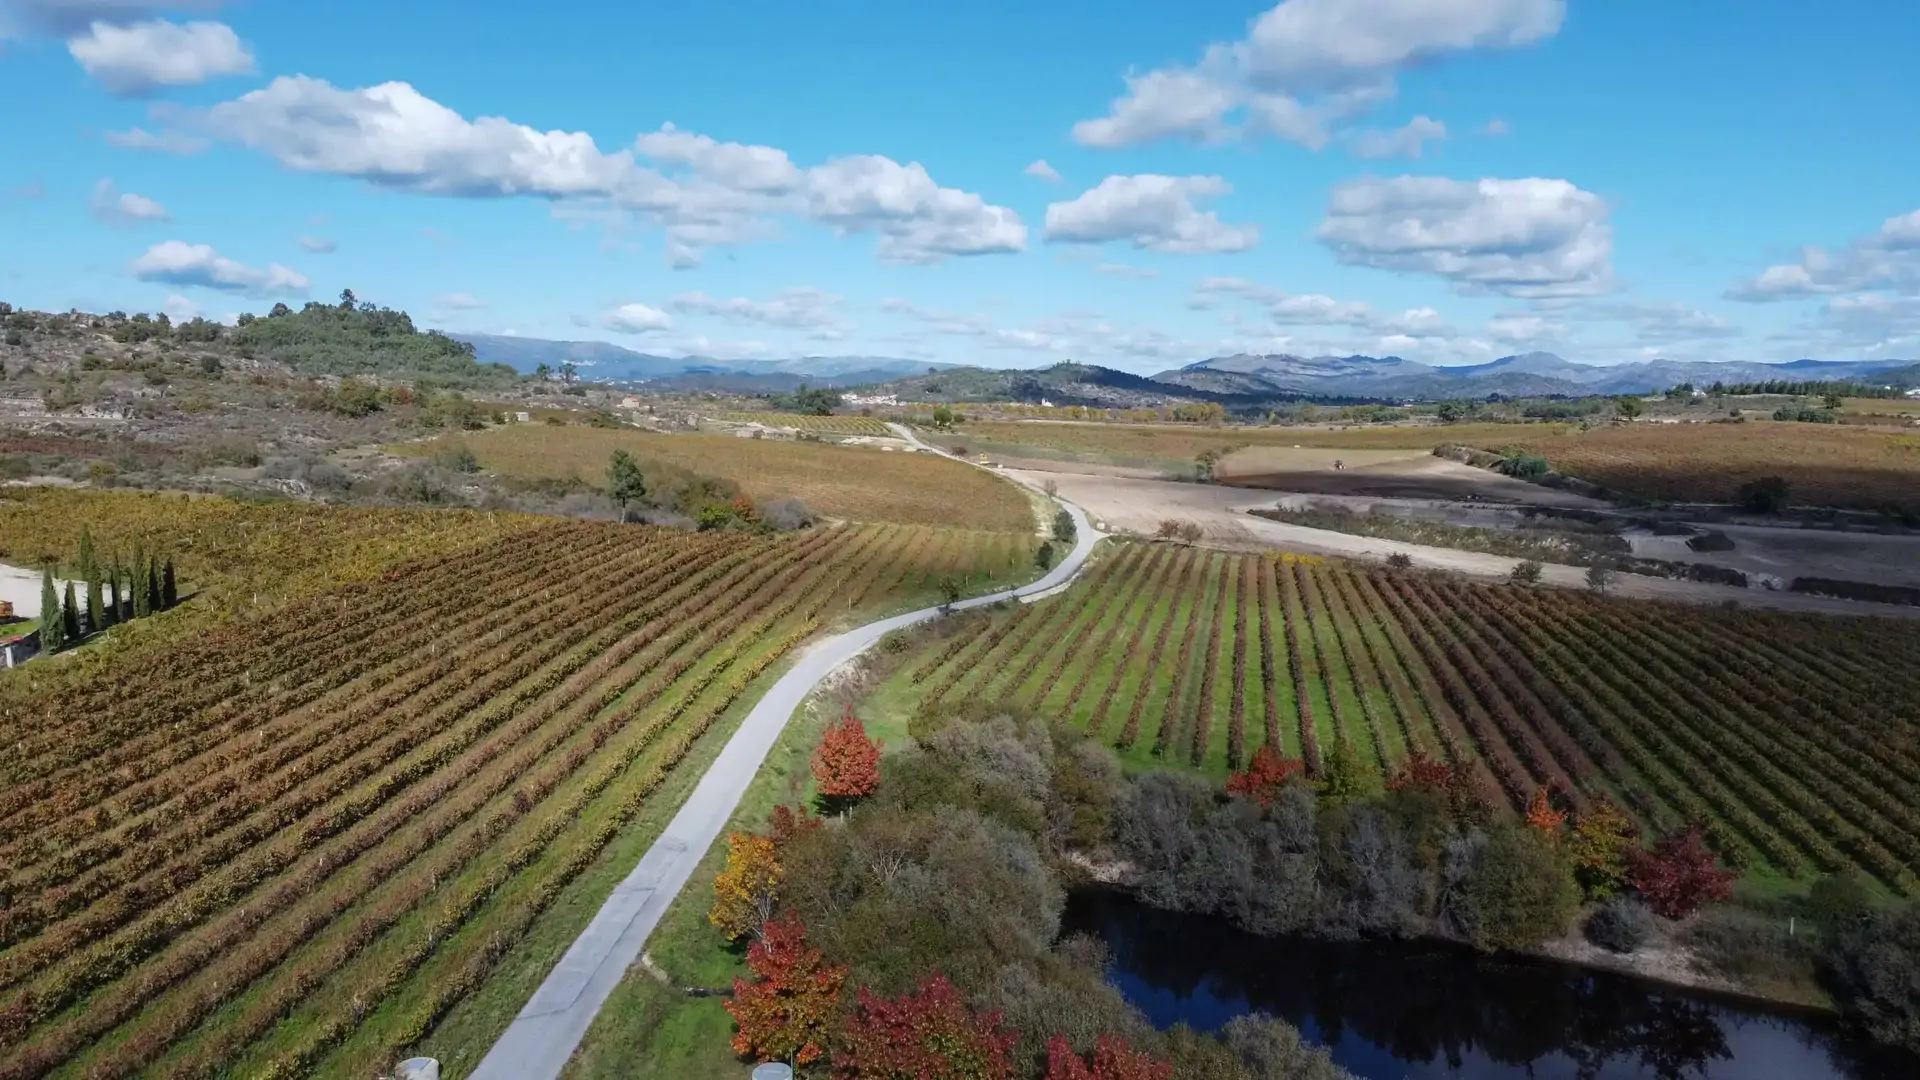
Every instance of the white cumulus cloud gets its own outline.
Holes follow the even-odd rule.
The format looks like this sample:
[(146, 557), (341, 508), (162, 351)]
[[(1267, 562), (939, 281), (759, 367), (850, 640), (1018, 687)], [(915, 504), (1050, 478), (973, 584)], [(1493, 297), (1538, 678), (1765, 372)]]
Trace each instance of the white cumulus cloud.
[(601, 317), (601, 324), (608, 329), (623, 333), (639, 334), (666, 330), (672, 328), (672, 318), (664, 312), (642, 303), (624, 303)]
[(98, 220), (118, 226), (128, 226), (151, 222), (165, 222), (171, 219), (164, 207), (154, 200), (134, 193), (118, 191), (111, 179), (103, 178), (96, 185), (89, 203), (89, 211)]
[(134, 277), (145, 281), (183, 286), (195, 286), (225, 291), (267, 295), (305, 292), (311, 282), (303, 275), (279, 264), (271, 264), (264, 269), (257, 269), (219, 255), (210, 245), (195, 245), (171, 239), (155, 245), (128, 265)]
[(84, 34), (70, 39), (68, 49), (85, 71), (113, 93), (126, 96), (148, 95), (162, 88), (197, 85), (217, 76), (250, 74), (257, 69), (253, 55), (230, 27), (218, 22), (202, 21), (178, 24), (160, 19), (124, 25), (95, 21)]
[(162, 309), (173, 322), (187, 322), (200, 316), (201, 312), (198, 306), (187, 298), (176, 294), (168, 296), (164, 302)]
[[(1325, 143), (1328, 127), (1394, 94), (1396, 73), (1455, 53), (1528, 46), (1557, 33), (1565, 17), (1565, 0), (1284, 0), (1252, 21), (1244, 38), (1208, 46), (1196, 63), (1127, 75), (1127, 92), (1112, 102), (1106, 116), (1076, 123), (1072, 135), (1085, 146), (1114, 147), (1173, 137), (1212, 142), (1233, 135), (1270, 134), (1315, 147)], [(1243, 109), (1247, 118), (1237, 124), (1232, 117)]]
[(1396, 271), (1434, 274), (1452, 281), (1459, 290), (1538, 299), (1592, 295), (1610, 290), (1612, 237), (1606, 201), (1564, 180), (1535, 178), (1458, 181), (1444, 178), (1403, 176), (1396, 178), (1362, 178), (1335, 187), (1327, 215), (1315, 235), (1345, 263)]
[(1054, 184), (1062, 180), (1062, 175), (1051, 165), (1043, 159), (1037, 159), (1024, 168), (1023, 173), (1027, 176)]
[(107, 143), (118, 148), (145, 151), (153, 151), (184, 155), (200, 153), (209, 148), (210, 144), (208, 140), (169, 129), (156, 133), (137, 126), (123, 132), (106, 132), (104, 138)]
[(1436, 142), (1446, 139), (1447, 129), (1443, 123), (1421, 114), (1400, 128), (1389, 130), (1367, 129), (1353, 132), (1349, 139), (1350, 150), (1357, 157), (1373, 159), (1392, 157), (1420, 157), (1427, 142)]
[(1011, 209), (987, 204), (976, 194), (938, 186), (920, 163), (902, 165), (882, 155), (858, 155), (839, 158), (808, 171), (806, 196), (807, 217), (845, 233), (872, 232), (880, 234), (879, 253), (886, 261), (913, 264), (936, 262), (943, 256), (1017, 252), (1025, 249), (1028, 229)]
[(851, 155), (803, 169), (777, 148), (721, 141), (669, 125), (637, 137), (632, 148), (603, 152), (589, 133), (536, 129), (499, 117), (467, 118), (398, 81), (351, 91), (305, 76), (291, 76), (198, 114), (197, 124), (215, 137), (263, 151), (289, 168), (358, 178), (379, 186), (422, 194), (459, 197), (534, 197), (555, 200), (557, 217), (619, 231), (636, 222), (665, 230), (667, 260), (676, 267), (695, 266), (706, 248), (771, 238), (776, 215), (795, 215), (847, 234), (877, 234), (880, 258), (899, 263), (932, 263), (946, 257), (1024, 251), (1028, 230), (1012, 210), (989, 204), (976, 194), (937, 185), (923, 166), (876, 155)]
[(1259, 242), (1258, 226), (1225, 224), (1215, 212), (1198, 210), (1194, 200), (1220, 197), (1231, 192), (1231, 186), (1218, 176), (1170, 176), (1144, 174), (1128, 176), (1111, 176), (1073, 200), (1050, 204), (1045, 216), (1045, 236), (1050, 242), (1087, 243), (1126, 240), (1136, 248), (1169, 253), (1244, 252)]
[(1920, 293), (1920, 209), (1886, 219), (1877, 230), (1855, 240), (1837, 253), (1815, 246), (1805, 247), (1798, 262), (1773, 265), (1752, 279), (1737, 284), (1725, 294), (1732, 300), (1761, 302), (1883, 289)]
[(852, 331), (852, 324), (839, 313), (842, 297), (816, 288), (794, 287), (782, 290), (767, 300), (755, 300), (745, 297), (719, 298), (696, 291), (678, 294), (669, 301), (669, 307), (679, 313), (704, 315), (735, 323), (750, 323), (803, 331), (814, 340), (842, 340)]

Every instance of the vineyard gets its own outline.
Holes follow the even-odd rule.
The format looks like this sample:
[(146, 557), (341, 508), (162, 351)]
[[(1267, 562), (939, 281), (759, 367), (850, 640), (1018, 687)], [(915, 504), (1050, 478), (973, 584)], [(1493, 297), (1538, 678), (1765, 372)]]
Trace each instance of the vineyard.
[(772, 538), (584, 523), (550, 523), (295, 601), (266, 618), (230, 618), (168, 649), (137, 652), (49, 694), (19, 695), (0, 709), (0, 1078), (373, 1075), (433, 1031), (515, 953), (542, 916), (584, 919), (601, 900), (581, 883), (612, 880), (600, 866), (710, 729), (723, 734), (736, 702), (810, 634), (854, 611), (890, 608), (945, 573), (1008, 578), (1028, 572), (1024, 538), (899, 526), (837, 527)]
[[(1874, 511), (1890, 505), (1920, 511), (1920, 440), (1886, 429), (1759, 420), (1742, 423), (1641, 424), (1597, 427), (1589, 431), (1525, 427), (1515, 429), (1501, 446), (1512, 444), (1543, 454), (1557, 470), (1642, 499), (1734, 502), (1743, 483), (1774, 474), (1787, 480), (1795, 503)], [(1482, 442), (1471, 444), (1488, 449), (1500, 449)]]
[(882, 420), (871, 417), (854, 415), (829, 415), (825, 416), (784, 413), (744, 412), (719, 414), (718, 419), (733, 423), (751, 423), (773, 428), (790, 428), (805, 432), (855, 436), (892, 436), (892, 432)]
[(137, 547), (174, 556), (183, 575), (197, 587), (231, 585), (243, 591), (295, 595), (373, 577), (397, 563), (499, 539), (542, 524), (545, 518), (501, 512), (346, 508), (295, 501), (258, 502), (198, 495), (28, 487), (9, 491), (0, 501), (0, 561), (33, 568), (55, 560), (66, 564), (76, 556), (83, 523), (101, 552), (129, 554)]
[[(637, 431), (537, 425), (515, 425), (469, 434), (457, 441), (470, 448), (485, 468), (509, 475), (546, 478), (578, 477), (590, 484), (603, 484), (609, 458), (615, 450), (627, 450), (645, 470), (651, 462), (730, 479), (755, 499), (797, 497), (822, 515), (847, 520), (1031, 532), (1035, 524), (1030, 502), (1018, 487), (984, 471), (934, 455), (794, 441), (753, 439), (713, 434), (658, 434)], [(441, 448), (435, 440), (393, 448), (397, 451), (429, 457)]]
[(1920, 857), (1919, 630), (1903, 622), (1616, 602), (1565, 590), (1473, 585), (1417, 574), (1135, 543), (1119, 546), (1081, 583), (1059, 597), (995, 617), (979, 617), (908, 667), (901, 678), (922, 701), (1009, 700), (1092, 731), (1135, 763), (1178, 762), (1218, 772), (1242, 766), (1260, 744), (1275, 743), (1320, 775), (1336, 743), (1377, 777), (1420, 753), (1465, 768), (1488, 800), (1520, 808), (1542, 786), (1576, 809), (1610, 797), (1654, 829), (1705, 820), (1717, 847), (1736, 864), (1792, 877), (1856, 867), (1901, 892), (1914, 892)]
[(1897, 429), (1752, 420), (1740, 423), (1666, 423), (1600, 424), (1588, 430), (1566, 423), (1415, 425), (1353, 428), (1221, 427), (1053, 422), (981, 421), (939, 440), (1003, 457), (1066, 457), (1163, 468), (1190, 462), (1202, 452), (1250, 448), (1222, 463), (1221, 475), (1266, 471), (1257, 462), (1274, 450), (1315, 450), (1374, 451), (1427, 451), (1447, 442), (1493, 451), (1515, 446), (1545, 456), (1555, 469), (1634, 497), (1664, 501), (1731, 502), (1744, 482), (1775, 474), (1788, 480), (1795, 503), (1866, 510), (1895, 506), (1920, 510), (1920, 438)]

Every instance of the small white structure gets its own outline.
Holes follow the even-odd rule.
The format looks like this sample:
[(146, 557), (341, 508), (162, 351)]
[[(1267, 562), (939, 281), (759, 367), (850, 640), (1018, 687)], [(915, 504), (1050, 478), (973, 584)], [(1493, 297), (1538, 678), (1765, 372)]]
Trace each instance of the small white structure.
[(621, 407), (627, 409), (638, 409), (640, 405), (640, 401), (637, 396), (632, 395), (628, 395), (622, 398)]
[(1913, 398), (1920, 399), (1920, 387), (1918, 387), (1905, 391), (1904, 396), (1908, 398)]
[(38, 654), (40, 650), (38, 634), (29, 634), (0, 638), (0, 669), (10, 669)]
[(522, 423), (526, 423), (531, 421), (531, 417), (529, 411), (517, 411), (513, 414), (515, 422)]

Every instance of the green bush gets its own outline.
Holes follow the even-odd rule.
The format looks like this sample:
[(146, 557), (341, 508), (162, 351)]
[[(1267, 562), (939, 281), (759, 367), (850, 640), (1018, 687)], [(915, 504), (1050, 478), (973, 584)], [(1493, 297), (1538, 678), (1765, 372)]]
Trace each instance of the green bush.
[(1920, 908), (1909, 906), (1894, 911), (1880, 912), (1832, 936), (1824, 963), (1836, 1001), (1848, 1022), (1874, 1040), (1912, 1052), (1920, 1052)]
[(1587, 918), (1584, 928), (1585, 937), (1594, 944), (1615, 953), (1631, 953), (1646, 943), (1655, 928), (1655, 917), (1637, 898), (1617, 897), (1599, 906)]
[(1579, 890), (1569, 866), (1537, 832), (1524, 826), (1507, 825), (1493, 829), (1473, 856), (1451, 902), (1451, 915), (1471, 940), (1484, 949), (1528, 950), (1564, 931), (1579, 905)]

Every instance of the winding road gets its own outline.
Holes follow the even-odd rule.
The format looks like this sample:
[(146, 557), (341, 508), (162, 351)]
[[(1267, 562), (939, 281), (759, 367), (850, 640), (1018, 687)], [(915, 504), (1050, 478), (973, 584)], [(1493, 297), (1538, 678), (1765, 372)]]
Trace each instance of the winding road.
[[(721, 835), (743, 795), (791, 716), (822, 679), (894, 630), (935, 618), (942, 609), (927, 608), (873, 622), (819, 641), (801, 652), (794, 664), (753, 707), (668, 826), (612, 894), (470, 1076), (478, 1080), (551, 1080), (558, 1077), (592, 1022), (702, 858)], [(1078, 506), (1063, 502), (1078, 527), (1076, 546), (1048, 574), (1027, 586), (957, 602), (954, 609), (968, 609), (1047, 592), (1071, 580), (1103, 536)], [(925, 448), (910, 432), (895, 428), (909, 443)]]

